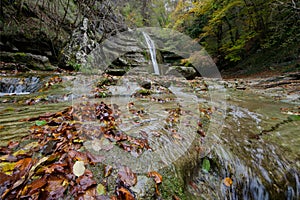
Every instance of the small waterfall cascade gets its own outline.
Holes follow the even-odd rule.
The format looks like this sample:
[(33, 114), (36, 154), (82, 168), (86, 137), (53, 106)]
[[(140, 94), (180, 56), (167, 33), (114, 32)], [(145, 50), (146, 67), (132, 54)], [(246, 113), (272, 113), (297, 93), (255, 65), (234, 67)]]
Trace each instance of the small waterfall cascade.
[(147, 44), (149, 51), (150, 51), (151, 59), (154, 71), (155, 74), (160, 75), (159, 69), (156, 57), (156, 51), (154, 42), (151, 38), (147, 33), (143, 32), (143, 35)]

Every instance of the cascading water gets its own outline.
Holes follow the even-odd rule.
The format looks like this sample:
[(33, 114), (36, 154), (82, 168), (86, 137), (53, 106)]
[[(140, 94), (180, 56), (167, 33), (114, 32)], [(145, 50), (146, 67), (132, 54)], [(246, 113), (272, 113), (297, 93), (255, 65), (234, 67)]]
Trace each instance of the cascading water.
[(6, 95), (10, 95), (14, 94), (16, 95), (29, 94), (34, 92), (38, 90), (42, 85), (42, 84), (39, 77), (35, 77), (33, 76), (34, 77), (20, 78), (12, 77), (8, 77), (0, 78), (0, 96)]
[[(252, 95), (248, 96), (244, 92), (244, 97), (239, 97), (234, 100), (227, 101), (228, 105), (227, 115), (222, 132), (206, 136), (205, 140), (206, 144), (211, 147), (210, 153), (202, 160), (199, 168), (195, 170), (195, 173), (187, 188), (195, 196), (189, 199), (209, 199), (248, 200), (299, 199), (300, 195), (300, 185), (299, 162), (290, 162), (287, 155), (298, 157), (298, 153), (294, 156), (293, 151), (297, 147), (293, 148), (294, 143), (297, 144), (297, 135), (293, 135), (294, 131), (289, 131), (291, 124), (299, 125), (299, 121), (286, 120), (287, 116), (277, 111), (284, 104), (260, 100), (256, 100)], [(284, 138), (284, 134), (288, 135), (288, 144), (284, 148), (280, 145)], [(269, 130), (270, 126), (274, 128), (269, 133), (258, 135), (265, 130)], [(232, 180), (231, 184), (226, 183), (226, 177)], [(284, 120), (286, 124), (279, 122)], [(277, 123), (282, 124), (277, 127)], [(209, 167), (207, 169), (207, 163), (209, 163)], [(286, 128), (277, 128), (283, 126)]]
[(151, 38), (147, 33), (143, 32), (143, 35), (147, 44), (149, 51), (150, 51), (151, 59), (154, 71), (155, 74), (160, 75), (159, 69), (156, 57), (156, 51), (154, 42)]

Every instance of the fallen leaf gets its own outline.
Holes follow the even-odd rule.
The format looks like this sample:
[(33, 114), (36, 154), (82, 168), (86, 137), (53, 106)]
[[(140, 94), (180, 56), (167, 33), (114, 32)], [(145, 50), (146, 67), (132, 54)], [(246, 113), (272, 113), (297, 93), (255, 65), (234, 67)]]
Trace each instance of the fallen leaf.
[(16, 164), (15, 168), (18, 169), (19, 169), (20, 173), (20, 176), (22, 176), (28, 172), (30, 170), (34, 163), (34, 160), (31, 158), (25, 158), (23, 159), (18, 161)]
[(35, 121), (35, 124), (38, 126), (43, 126), (47, 124), (48, 123), (44, 120), (39, 120)]
[(86, 190), (82, 196), (81, 194), (78, 198), (78, 199), (87, 200), (96, 200), (97, 198), (96, 199), (97, 194), (95, 193), (97, 193), (95, 188), (91, 188), (87, 190)]
[(94, 164), (95, 163), (99, 163), (103, 161), (104, 159), (105, 161), (105, 157), (100, 155), (93, 155), (92, 153), (88, 152), (86, 153), (88, 160), (89, 158), (90, 163)]
[(111, 173), (113, 168), (111, 167), (113, 166), (107, 165), (106, 164), (104, 171), (104, 177), (108, 177)]
[(25, 155), (29, 152), (24, 150), (25, 149), (21, 149), (17, 151), (12, 154), (12, 155), (16, 157), (20, 155)]
[(118, 199), (123, 200), (135, 200), (135, 198), (133, 194), (127, 189), (123, 187), (122, 187), (117, 190), (118, 198)]
[(37, 179), (35, 180), (30, 184), (25, 187), (22, 192), (23, 197), (20, 198), (22, 198), (29, 197), (38, 192), (39, 192), (39, 190), (47, 184), (46, 176), (42, 177), (44, 178)]
[(81, 188), (78, 190), (80, 191), (85, 191), (92, 186), (97, 184), (95, 180), (93, 180), (92, 174), (89, 175), (88, 173), (84, 175), (79, 177), (79, 178), (76, 179), (76, 183), (78, 183), (77, 187)]
[(0, 156), (0, 161), (4, 161), (13, 162), (17, 161), (17, 158), (16, 157), (9, 154), (5, 154), (7, 155)]
[(1, 172), (4, 172), (6, 174), (11, 174), (14, 169), (16, 165), (16, 163), (6, 162), (1, 162), (0, 164), (0, 168)]
[(210, 161), (206, 158), (204, 158), (202, 165), (202, 170), (206, 173), (208, 173), (210, 169)]
[(69, 156), (73, 159), (75, 159), (79, 161), (83, 161), (84, 163), (88, 163), (88, 161), (87, 154), (85, 153), (73, 150), (71, 150), (68, 152)]
[(84, 161), (76, 161), (73, 167), (73, 174), (77, 176), (78, 177), (84, 174), (85, 170)]
[(14, 179), (12, 179), (13, 177), (2, 172), (0, 172), (0, 176), (1, 184), (0, 188), (3, 186), (5, 186), (5, 183), (10, 181)]
[(227, 177), (226, 178), (225, 177), (223, 181), (224, 185), (227, 185), (225, 186), (230, 187), (231, 186), (233, 182), (231, 178)]
[(200, 136), (205, 137), (206, 135), (206, 133), (202, 130), (204, 129), (198, 129), (197, 132)]
[(104, 185), (100, 183), (100, 184), (97, 185), (96, 190), (97, 194), (100, 195), (106, 195), (106, 190)]
[(28, 150), (39, 147), (40, 145), (40, 143), (38, 142), (32, 142), (28, 144), (23, 147), (24, 150)]
[(119, 199), (115, 196), (112, 196), (111, 195), (110, 200), (117, 200)]
[(47, 184), (41, 195), (41, 198), (39, 199), (63, 199), (65, 190), (66, 190), (67, 186), (68, 185), (64, 185), (65, 180), (63, 179), (65, 178), (54, 176), (56, 175), (52, 175), (48, 178), (47, 183)]
[(19, 144), (19, 142), (18, 141), (14, 142), (15, 141), (10, 141), (7, 146), (9, 149), (12, 149), (18, 146)]
[(137, 178), (136, 174), (128, 167), (126, 166), (122, 168), (121, 169), (118, 173), (118, 176), (120, 180), (125, 184), (123, 185), (130, 186), (134, 186), (137, 182)]
[(154, 171), (148, 173), (148, 177), (152, 177), (154, 180), (156, 184), (158, 184), (162, 182), (162, 177), (158, 172)]

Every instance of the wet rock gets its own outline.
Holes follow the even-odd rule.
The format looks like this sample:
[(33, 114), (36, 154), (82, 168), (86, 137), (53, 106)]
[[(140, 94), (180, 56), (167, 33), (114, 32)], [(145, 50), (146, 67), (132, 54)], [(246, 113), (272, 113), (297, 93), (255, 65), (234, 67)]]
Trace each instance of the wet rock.
[(132, 191), (135, 192), (137, 199), (152, 199), (153, 195), (155, 192), (155, 184), (153, 180), (152, 179), (142, 175), (138, 176), (137, 177), (137, 184), (133, 187), (131, 187)]
[(145, 89), (151, 89), (151, 81), (141, 81), (140, 84), (140, 86), (144, 88)]
[(4, 52), (0, 52), (0, 56), (2, 61), (12, 63), (18, 63), (23, 64), (27, 67), (31, 69), (42, 70), (55, 70), (56, 68), (50, 64), (49, 60), (46, 56), (36, 55), (30, 53), (16, 52), (18, 53)]
[(168, 71), (166, 73), (167, 75), (182, 76), (189, 80), (194, 79), (197, 75), (197, 71), (192, 67), (177, 66), (174, 66), (170, 67)]
[(172, 52), (168, 52), (162, 51), (161, 54), (164, 62), (169, 63), (175, 63), (179, 64), (182, 58), (182, 57)]
[(108, 69), (104, 72), (110, 75), (117, 76), (123, 76), (127, 72), (125, 68), (121, 68), (117, 69), (110, 68)]

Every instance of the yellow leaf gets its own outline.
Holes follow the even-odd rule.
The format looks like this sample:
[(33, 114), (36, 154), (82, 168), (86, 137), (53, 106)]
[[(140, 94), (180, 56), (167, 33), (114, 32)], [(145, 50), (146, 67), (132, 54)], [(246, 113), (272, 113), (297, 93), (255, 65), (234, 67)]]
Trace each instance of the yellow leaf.
[(7, 174), (11, 174), (11, 170), (12, 172), (15, 167), (16, 163), (6, 162), (2, 162), (1, 164), (0, 162), (0, 167), (1, 171)]
[(223, 180), (223, 183), (228, 187), (230, 187), (231, 186), (233, 182), (231, 178), (227, 177)]
[(30, 143), (23, 147), (25, 148), (22, 149), (26, 150), (29, 150), (33, 148), (38, 147), (40, 145), (39, 142), (33, 142), (31, 143)]
[(64, 187), (70, 184), (69, 183), (67, 180), (64, 180), (62, 184), (63, 187), (64, 185)]
[(96, 190), (98, 195), (105, 195), (106, 193), (106, 191), (105, 186), (104, 186), (100, 183), (99, 185), (98, 183)]
[(85, 141), (81, 139), (74, 139), (73, 142), (76, 143), (83, 143)]
[(16, 156), (23, 154), (27, 154), (25, 153), (29, 152), (22, 149), (19, 150), (13, 153), (13, 156), (18, 157)]

